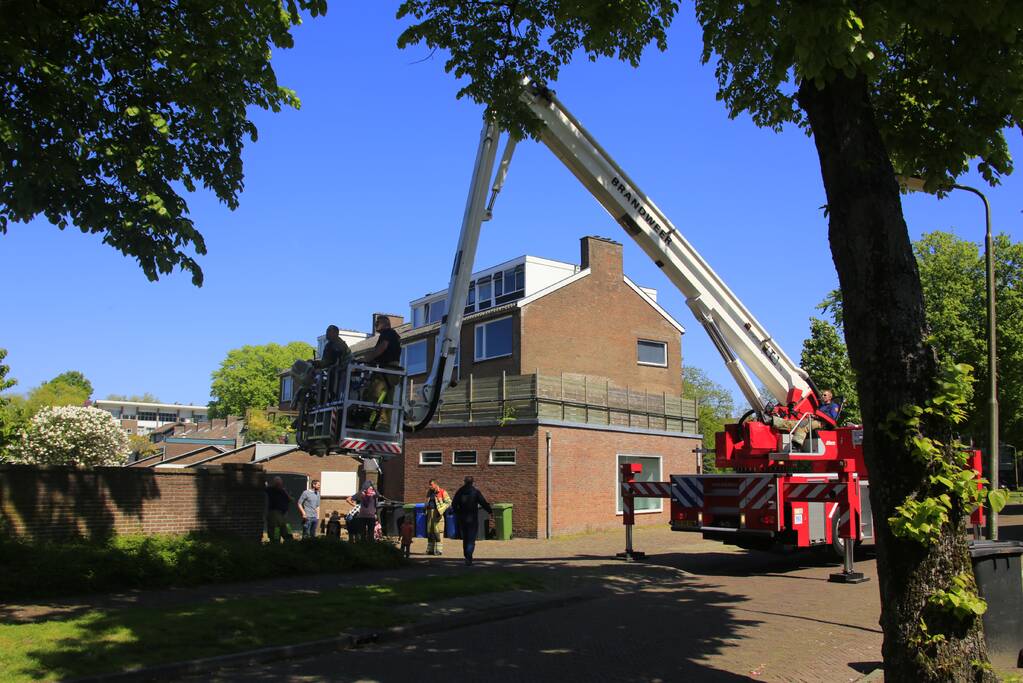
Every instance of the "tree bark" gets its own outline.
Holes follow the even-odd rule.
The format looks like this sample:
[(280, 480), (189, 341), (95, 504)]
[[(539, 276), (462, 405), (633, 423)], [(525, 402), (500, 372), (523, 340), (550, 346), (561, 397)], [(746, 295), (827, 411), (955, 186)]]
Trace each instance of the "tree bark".
[[(886, 681), (964, 681), (993, 679), (986, 669), (987, 655), (979, 617), (956, 629), (926, 601), (935, 589), (951, 587), (954, 575), (972, 571), (964, 520), (960, 514), (931, 548), (892, 534), (887, 520), (910, 494), (927, 491), (927, 471), (898, 440), (892, 439), (880, 428), (891, 412), (907, 404), (922, 405), (935, 391), (937, 362), (927, 336), (922, 290), (889, 154), (875, 122), (866, 79), (839, 77), (821, 89), (805, 81), (799, 89), (798, 101), (808, 117), (819, 156), (829, 213), (829, 240), (842, 291), (845, 335), (851, 362), (856, 371), (864, 428), (864, 454), (869, 471), (876, 538)], [(947, 640), (935, 645), (922, 645), (921, 619), (925, 617), (931, 633), (942, 631)]]

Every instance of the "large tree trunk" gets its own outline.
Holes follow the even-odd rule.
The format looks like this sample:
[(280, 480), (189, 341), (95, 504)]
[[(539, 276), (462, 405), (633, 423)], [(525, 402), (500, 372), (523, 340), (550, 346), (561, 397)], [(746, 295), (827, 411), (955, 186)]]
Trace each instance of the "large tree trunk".
[[(926, 602), (935, 589), (950, 587), (953, 576), (971, 571), (964, 520), (957, 519), (931, 548), (892, 534), (887, 520), (911, 493), (925, 491), (928, 484), (926, 469), (912, 458), (906, 448), (879, 428), (891, 412), (906, 404), (922, 405), (934, 392), (937, 367), (934, 352), (926, 342), (927, 332), (921, 284), (901, 208), (899, 192), (890, 159), (875, 122), (865, 79), (838, 78), (822, 89), (804, 81), (798, 93), (799, 104), (807, 113), (819, 155), (829, 212), (829, 239), (843, 297), (844, 327), (850, 358), (857, 375), (864, 428), (864, 452), (870, 475), (877, 550), (886, 679), (892, 681), (968, 681), (991, 677), (976, 663), (988, 661), (979, 618), (956, 630)], [(938, 645), (922, 646), (920, 623), (925, 616), (931, 632), (942, 629), (948, 640)]]

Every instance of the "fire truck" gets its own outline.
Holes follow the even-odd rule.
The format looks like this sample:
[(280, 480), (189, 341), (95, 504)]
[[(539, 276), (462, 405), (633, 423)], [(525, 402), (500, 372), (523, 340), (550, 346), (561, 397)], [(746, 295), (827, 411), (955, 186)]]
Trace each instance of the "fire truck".
[[(853, 544), (873, 535), (868, 476), (862, 454), (862, 428), (839, 425), (829, 413), (821, 411), (822, 397), (805, 371), (792, 360), (665, 215), (566, 108), (552, 91), (524, 78), (521, 98), (540, 122), (539, 140), (558, 158), (684, 295), (688, 308), (707, 333), (751, 409), (740, 420), (716, 435), (715, 460), (728, 474), (678, 474), (666, 482), (636, 482), (636, 465), (624, 465), (622, 491), (626, 504), (625, 524), (631, 523), (631, 502), (637, 497), (671, 498), (671, 528), (749, 548), (832, 546), (846, 558), (847, 573), (851, 574)], [(424, 429), (441, 405), (444, 387), (452, 384), (464, 307), (450, 304), (441, 325), (429, 378), (405, 401), (403, 376), (391, 400), (391, 421), (372, 434), (365, 431), (365, 420), (348, 420), (344, 413), (377, 410), (371, 399), (343, 398), (309, 405), (308, 414), (317, 411), (325, 448), (333, 452), (359, 452), (349, 444), (367, 440), (367, 433), (388, 446), (373, 446), (385, 457), (400, 449), (404, 431)], [(492, 217), (495, 202), (505, 182), (517, 140), (509, 135), (498, 161), (501, 132), (493, 121), (484, 121), (448, 286), (447, 302), (466, 300), (482, 224)], [(763, 398), (750, 374), (757, 378), (771, 399)], [(357, 368), (354, 373), (372, 374), (373, 368)]]

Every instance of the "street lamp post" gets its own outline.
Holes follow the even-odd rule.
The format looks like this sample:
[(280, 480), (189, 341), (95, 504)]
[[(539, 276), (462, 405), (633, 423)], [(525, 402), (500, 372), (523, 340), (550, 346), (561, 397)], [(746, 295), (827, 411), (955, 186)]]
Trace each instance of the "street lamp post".
[[(952, 188), (970, 192), (980, 197), (984, 205), (986, 234), (985, 241), (985, 253), (987, 284), (988, 342), (989, 388), (989, 431), (988, 478), (991, 490), (997, 490), (999, 486), (999, 440), (998, 421), (996, 327), (994, 258), (994, 247), (991, 226), (989, 203), (985, 195), (975, 188), (953, 183)], [(998, 513), (988, 506), (986, 537), (990, 540), (998, 540)], [(924, 181), (918, 177), (897, 176), (900, 185), (907, 190), (925, 192)]]

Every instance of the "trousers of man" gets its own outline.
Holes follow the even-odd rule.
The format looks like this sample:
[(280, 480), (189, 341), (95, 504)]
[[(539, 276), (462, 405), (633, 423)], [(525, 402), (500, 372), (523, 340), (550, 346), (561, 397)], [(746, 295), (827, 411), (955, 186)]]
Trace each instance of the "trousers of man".
[[(379, 404), (385, 404), (389, 405), (392, 399), (392, 388), (388, 376), (381, 373), (374, 373), (369, 383), (367, 400)], [(370, 422), (369, 429), (375, 431), (390, 431), (391, 410), (387, 409), (381, 409), (376, 411)]]
[(478, 519), (471, 517), (462, 517), (460, 516), (458, 520), (458, 528), (462, 539), (463, 555), (466, 560), (471, 563), (476, 543), (478, 530)]
[(318, 518), (311, 516), (306, 518), (302, 525), (302, 538), (315, 538), (317, 535)]
[(271, 543), (277, 542), (281, 540), (290, 540), (290, 534), (288, 531), (288, 527), (285, 514), (278, 510), (269, 510), (267, 513), (267, 532), (268, 538)]
[(434, 507), (427, 510), (426, 520), (427, 530), (427, 554), (442, 554), (442, 541), (444, 536), (445, 526), (444, 515), (440, 514)]

